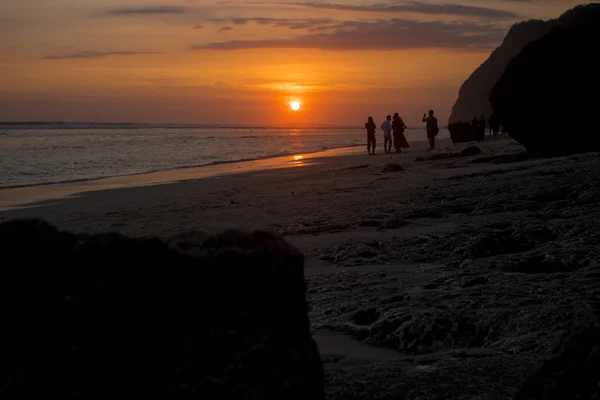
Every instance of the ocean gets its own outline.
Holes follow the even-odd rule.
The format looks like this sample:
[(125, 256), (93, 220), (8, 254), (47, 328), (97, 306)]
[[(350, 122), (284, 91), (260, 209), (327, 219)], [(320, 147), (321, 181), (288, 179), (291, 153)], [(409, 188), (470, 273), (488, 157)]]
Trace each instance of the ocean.
[[(358, 146), (366, 146), (366, 134), (363, 129), (303, 129), (173, 127), (125, 127), (116, 125), (109, 127), (46, 127), (38, 127), (23, 129), (14, 126), (0, 127), (0, 188), (9, 188), (82, 181), (160, 171), (270, 158), (280, 156), (312, 153), (330, 149)], [(424, 129), (408, 129), (405, 133), (409, 142), (426, 141)], [(378, 151), (383, 152), (383, 137), (381, 131), (377, 132)], [(449, 137), (447, 130), (441, 130), (439, 138)]]

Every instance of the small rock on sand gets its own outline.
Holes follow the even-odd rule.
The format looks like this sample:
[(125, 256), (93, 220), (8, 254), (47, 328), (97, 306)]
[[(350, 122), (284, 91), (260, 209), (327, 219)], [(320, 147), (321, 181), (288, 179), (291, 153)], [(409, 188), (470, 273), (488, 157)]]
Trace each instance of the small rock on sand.
[(461, 151), (460, 155), (463, 156), (471, 156), (476, 155), (482, 153), (481, 149), (479, 147), (475, 146), (470, 146)]
[(395, 163), (391, 163), (385, 165), (382, 170), (382, 173), (395, 172), (400, 172), (404, 171), (404, 168), (400, 165)]

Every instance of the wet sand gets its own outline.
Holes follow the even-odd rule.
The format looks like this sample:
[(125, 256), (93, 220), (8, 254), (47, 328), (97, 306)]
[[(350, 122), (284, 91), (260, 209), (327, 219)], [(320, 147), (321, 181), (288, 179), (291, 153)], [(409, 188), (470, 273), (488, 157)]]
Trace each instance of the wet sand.
[[(350, 154), (333, 157), (316, 156), (288, 168), (281, 163), (271, 169), (247, 170), (240, 174), (214, 174), (200, 179), (176, 178), (181, 182), (117, 189), (91, 191), (44, 205), (0, 212), (1, 219), (41, 217), (62, 229), (90, 232), (116, 231), (135, 236), (170, 236), (192, 229), (214, 232), (229, 228), (258, 229), (279, 233), (305, 253), (311, 323), (326, 366), (328, 399), (442, 398), (447, 399), (511, 399), (521, 380), (551, 353), (562, 333), (596, 317), (600, 295), (600, 251), (596, 248), (600, 235), (600, 193), (598, 153), (555, 158), (527, 159), (521, 146), (504, 136), (498, 140), (476, 143), (482, 154), (448, 158), (472, 144), (455, 146), (443, 140), (436, 152), (425, 152), (426, 143), (416, 143), (407, 153), (386, 155)], [(381, 172), (388, 163), (399, 163), (405, 170), (397, 172)], [(0, 197), (7, 206), (11, 200), (0, 190)]]

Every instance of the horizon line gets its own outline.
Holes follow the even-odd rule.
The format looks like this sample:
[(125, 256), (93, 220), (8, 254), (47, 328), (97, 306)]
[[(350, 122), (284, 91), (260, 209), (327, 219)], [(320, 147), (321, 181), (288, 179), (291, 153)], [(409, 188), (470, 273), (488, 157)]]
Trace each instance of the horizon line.
[[(8, 128), (12, 127), (35, 126), (43, 127), (46, 126), (57, 126), (66, 127), (70, 126), (84, 128), (80, 125), (97, 126), (117, 126), (126, 127), (128, 126), (133, 128), (139, 126), (169, 127), (173, 128), (184, 127), (197, 127), (219, 129), (235, 128), (240, 129), (246, 128), (251, 129), (264, 129), (285, 128), (289, 129), (300, 128), (307, 129), (316, 128), (343, 129), (363, 129), (363, 126), (347, 125), (339, 125), (318, 123), (310, 124), (295, 124), (291, 123), (287, 124), (256, 125), (248, 124), (230, 124), (208, 123), (159, 123), (137, 122), (108, 122), (86, 121), (0, 121), (0, 127)], [(408, 127), (415, 129), (418, 127)]]

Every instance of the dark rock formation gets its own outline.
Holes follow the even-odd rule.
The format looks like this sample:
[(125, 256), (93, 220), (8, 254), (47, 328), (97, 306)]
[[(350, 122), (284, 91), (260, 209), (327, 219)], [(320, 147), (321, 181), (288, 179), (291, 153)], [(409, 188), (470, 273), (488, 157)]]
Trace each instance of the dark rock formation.
[[(483, 114), (488, 120), (493, 111), (489, 98), (492, 89), (504, 72), (510, 61), (521, 52), (526, 45), (541, 38), (553, 28), (561, 26), (578, 26), (583, 15), (588, 9), (597, 7), (596, 3), (585, 6), (580, 6), (568, 11), (557, 19), (547, 21), (533, 20), (517, 23), (511, 28), (500, 46), (492, 52), (489, 58), (476, 69), (460, 88), (458, 99), (454, 105), (448, 123), (471, 121), (473, 117), (477, 117)], [(554, 60), (560, 60), (564, 57), (555, 54)]]
[(541, 37), (551, 29), (551, 22), (546, 22), (539, 20), (531, 20), (513, 25), (507, 34), (501, 45), (492, 52), (488, 59), (481, 64), (469, 77), (460, 88), (458, 98), (453, 107), (449, 120), (449, 124), (460, 122), (469, 122), (474, 117), (478, 117), (483, 114), (487, 119), (491, 115), (492, 109), (489, 99), (491, 89), (501, 76), (510, 60), (520, 52), (525, 45)]
[(527, 378), (514, 400), (531, 400), (544, 399), (548, 400), (571, 399), (600, 399), (600, 325), (594, 324), (571, 333), (566, 336), (555, 352), (555, 356), (543, 364), (532, 376)]
[(596, 50), (600, 44), (600, 3), (579, 7), (571, 11), (571, 25), (556, 27), (542, 38), (526, 46), (521, 53), (510, 62), (504, 74), (493, 89), (490, 98), (496, 116), (509, 135), (526, 147), (528, 151), (550, 156), (600, 150), (599, 130), (595, 118), (600, 104), (600, 100), (596, 94), (600, 89), (600, 79)]
[(77, 235), (59, 231), (40, 220), (6, 222), (0, 225), (0, 249), (3, 259), (0, 299), (3, 307), (0, 373), (0, 398), (63, 399), (151, 398), (174, 399), (193, 398), (222, 399), (324, 399), (323, 368), (316, 345), (310, 336), (302, 254), (274, 235), (262, 232), (247, 234), (234, 231), (207, 238), (194, 234), (180, 236), (168, 243), (155, 239), (135, 240), (117, 234)]
[(480, 130), (474, 128), (471, 124), (467, 123), (460, 122), (456, 122), (448, 125), (448, 129), (450, 133), (451, 139), (454, 143), (460, 143), (476, 141), (483, 141), (485, 137), (485, 133)]

